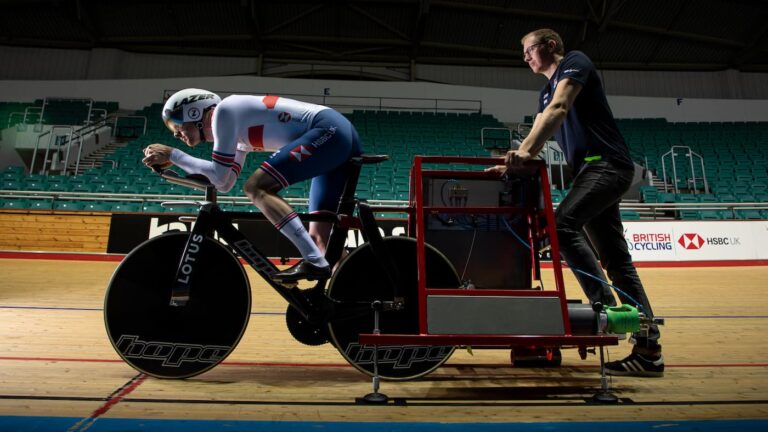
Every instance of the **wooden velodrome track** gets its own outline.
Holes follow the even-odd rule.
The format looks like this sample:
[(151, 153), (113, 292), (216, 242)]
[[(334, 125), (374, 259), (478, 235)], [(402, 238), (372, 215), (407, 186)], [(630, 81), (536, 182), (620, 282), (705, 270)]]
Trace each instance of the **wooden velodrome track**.
[[(0, 431), (52, 430), (69, 431), (166, 430), (359, 430), (363, 421), (367, 430), (585, 430), (597, 427), (620, 427), (626, 430), (766, 430), (768, 415), (768, 345), (763, 341), (768, 329), (768, 266), (732, 267), (645, 268), (639, 269), (657, 314), (667, 319), (662, 331), (667, 369), (664, 379), (615, 377), (610, 382), (621, 403), (607, 406), (588, 402), (599, 386), (598, 359), (594, 354), (582, 361), (572, 349), (564, 352), (563, 366), (555, 369), (517, 369), (509, 366), (509, 350), (457, 350), (445, 366), (416, 382), (384, 382), (381, 391), (392, 398), (386, 406), (360, 405), (354, 400), (371, 391), (371, 379), (349, 366), (331, 346), (307, 347), (293, 340), (284, 325), (285, 303), (249, 270), (254, 297), (250, 326), (237, 349), (223, 364), (200, 376), (184, 380), (162, 380), (144, 376), (122, 363), (108, 341), (101, 316), (104, 290), (117, 263), (92, 260), (83, 255), (70, 259), (41, 259), (36, 255), (2, 254), (0, 268)], [(565, 274), (569, 298), (582, 298), (581, 291), (569, 271)], [(626, 341), (608, 349), (611, 359), (622, 357), (629, 351)]]

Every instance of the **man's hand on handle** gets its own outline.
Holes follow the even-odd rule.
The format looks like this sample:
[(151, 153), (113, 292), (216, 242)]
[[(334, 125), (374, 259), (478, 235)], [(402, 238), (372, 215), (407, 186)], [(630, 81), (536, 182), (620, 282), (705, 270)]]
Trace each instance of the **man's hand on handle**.
[(526, 162), (533, 159), (532, 155), (527, 151), (517, 149), (519, 150), (511, 150), (507, 152), (504, 158), (504, 165), (497, 165), (485, 169), (486, 172), (492, 172), (501, 175), (505, 173), (509, 169), (521, 168)]
[(505, 156), (505, 164), (507, 168), (511, 168), (520, 167), (526, 162), (532, 160), (532, 155), (528, 151), (518, 149), (518, 150), (509, 150)]

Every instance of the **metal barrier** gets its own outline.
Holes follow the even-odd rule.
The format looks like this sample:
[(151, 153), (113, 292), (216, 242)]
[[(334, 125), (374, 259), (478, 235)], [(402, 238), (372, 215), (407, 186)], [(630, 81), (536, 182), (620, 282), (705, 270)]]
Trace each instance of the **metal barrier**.
[[(99, 201), (128, 201), (141, 203), (175, 200), (205, 199), (203, 194), (154, 194), (79, 192), (65, 192), (10, 190), (0, 190), (0, 198), (68, 200)], [(687, 210), (705, 210), (730, 211), (735, 218), (737, 210), (760, 210), (768, 211), (768, 202), (750, 202), (746, 203), (732, 202), (724, 203), (620, 203), (620, 210), (631, 210), (651, 213), (651, 220), (662, 220), (671, 218), (670, 213)], [(246, 205), (252, 205), (251, 201), (245, 196), (225, 196), (219, 196), (219, 204)], [(379, 200), (371, 199), (367, 201), (376, 206), (385, 206), (389, 207), (400, 206), (405, 208), (409, 205), (409, 201), (397, 200)], [(308, 198), (289, 197), (285, 199), (291, 206), (308, 206)], [(552, 203), (555, 209), (560, 203)]]
[[(675, 149), (685, 151), (682, 155), (687, 158), (690, 165), (691, 173), (691, 188), (695, 194), (698, 193), (697, 184), (697, 179), (701, 179), (704, 187), (704, 193), (709, 193), (708, 182), (707, 182), (703, 158), (702, 156), (692, 151), (690, 147), (686, 146), (672, 146), (669, 151), (661, 156), (663, 180), (665, 192), (668, 192), (667, 161), (668, 156), (671, 162), (673, 189), (675, 193), (679, 193), (679, 180), (677, 168), (677, 163), (674, 157), (679, 156)], [(694, 164), (694, 157), (698, 159), (701, 170), (701, 178), (696, 176)]]

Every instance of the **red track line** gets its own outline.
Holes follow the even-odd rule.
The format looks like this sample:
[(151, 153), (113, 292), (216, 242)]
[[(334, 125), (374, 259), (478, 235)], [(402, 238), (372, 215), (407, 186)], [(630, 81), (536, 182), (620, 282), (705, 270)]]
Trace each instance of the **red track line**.
[(91, 413), (89, 417), (84, 418), (68, 429), (68, 432), (83, 432), (89, 429), (97, 419), (111, 409), (115, 405), (117, 404), (146, 380), (147, 375), (141, 373), (129, 381), (124, 385), (116, 390), (109, 396), (104, 404)]
[(61, 253), (55, 252), (42, 252), (20, 251), (0, 251), (0, 258), (5, 259), (30, 259), (53, 260), (78, 261), (104, 261), (117, 262), (122, 261), (125, 256), (124, 254), (85, 253), (73, 253), (65, 252)]
[(144, 374), (140, 374), (128, 385), (121, 390), (115, 395), (107, 400), (105, 404), (100, 407), (91, 414), (91, 418), (95, 418), (100, 416), (107, 412), (110, 408), (118, 403), (130, 393), (134, 390), (145, 381), (148, 376)]

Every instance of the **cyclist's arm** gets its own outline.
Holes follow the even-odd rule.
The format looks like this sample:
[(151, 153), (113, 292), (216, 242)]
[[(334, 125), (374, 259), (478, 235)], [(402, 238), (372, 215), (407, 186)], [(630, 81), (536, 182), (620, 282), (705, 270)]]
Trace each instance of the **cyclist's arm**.
[(247, 153), (240, 151), (235, 151), (234, 157), (230, 156), (224, 157), (219, 154), (214, 150), (212, 161), (196, 158), (178, 149), (174, 149), (171, 153), (170, 161), (190, 174), (201, 174), (208, 178), (211, 183), (221, 192), (228, 192), (234, 185), (238, 177)]
[(178, 149), (174, 149), (171, 155), (171, 162), (183, 169), (190, 174), (201, 174), (207, 177), (212, 184), (220, 191), (227, 192), (233, 187), (239, 175), (247, 153), (237, 150), (237, 144), (235, 114), (233, 108), (221, 104), (216, 111), (213, 125), (214, 143), (211, 161), (204, 160), (196, 158)]

